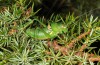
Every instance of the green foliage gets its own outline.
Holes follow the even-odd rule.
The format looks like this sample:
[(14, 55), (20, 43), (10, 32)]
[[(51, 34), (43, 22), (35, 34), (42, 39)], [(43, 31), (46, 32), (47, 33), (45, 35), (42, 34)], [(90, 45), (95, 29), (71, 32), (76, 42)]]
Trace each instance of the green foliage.
[[(74, 14), (70, 14), (64, 19), (60, 16), (59, 15), (55, 16), (52, 15), (50, 19), (49, 20), (45, 20), (43, 17), (42, 19), (38, 17), (35, 15), (39, 10), (35, 12), (34, 11), (34, 5), (31, 6), (32, 10), (28, 11), (27, 10), (28, 6), (25, 6), (24, 2), (22, 2), (26, 0), (19, 0), (15, 2), (16, 3), (10, 6), (12, 7), (8, 7), (2, 12), (0, 12), (0, 65), (74, 65), (79, 63), (77, 62), (81, 62), (84, 65), (93, 65), (94, 63), (87, 60), (87, 55), (86, 53), (83, 57), (75, 55), (75, 53), (81, 46), (81, 44), (87, 44), (88, 46), (87, 48), (93, 43), (97, 40), (99, 40), (100, 42), (100, 20), (97, 18), (93, 18), (92, 14), (89, 19), (87, 16), (85, 19), (81, 20), (80, 17), (74, 17)], [(59, 42), (57, 43), (60, 44), (62, 46), (66, 47), (66, 42), (67, 44), (69, 43), (74, 39), (78, 37), (82, 33), (89, 31), (92, 31), (87, 36), (76, 42), (76, 47), (77, 45), (79, 46), (74, 48), (67, 54), (69, 55), (62, 55), (62, 52), (58, 50), (56, 52), (55, 49), (52, 47), (48, 47), (47, 42), (49, 41), (45, 40), (37, 40), (30, 37), (26, 34), (26, 30), (31, 28), (35, 28), (34, 29), (38, 27), (40, 30), (42, 26), (43, 27), (49, 26), (47, 25), (47, 23), (49, 24), (52, 22), (58, 23), (59, 22), (64, 24), (68, 30), (66, 33), (62, 33), (59, 35), (57, 35), (55, 40)], [(50, 38), (52, 40), (49, 42), (53, 43), (54, 39)], [(47, 52), (50, 52), (50, 54), (45, 53)], [(29, 12), (29, 14), (26, 13)], [(95, 55), (97, 55), (96, 53)]]

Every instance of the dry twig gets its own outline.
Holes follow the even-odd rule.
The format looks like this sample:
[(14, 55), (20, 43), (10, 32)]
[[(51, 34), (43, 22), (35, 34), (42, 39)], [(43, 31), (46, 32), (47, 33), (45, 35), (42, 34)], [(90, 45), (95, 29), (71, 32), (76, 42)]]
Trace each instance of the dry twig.
[(89, 31), (87, 32), (86, 32), (80, 35), (76, 38), (71, 41), (67, 46), (69, 47), (69, 49), (73, 47), (75, 43), (83, 38), (91, 32)]

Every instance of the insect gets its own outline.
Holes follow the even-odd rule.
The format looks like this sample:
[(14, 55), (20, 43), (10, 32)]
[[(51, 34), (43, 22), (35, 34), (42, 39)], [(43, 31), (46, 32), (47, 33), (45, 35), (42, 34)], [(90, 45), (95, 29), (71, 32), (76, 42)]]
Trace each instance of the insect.
[(66, 26), (64, 24), (58, 23), (52, 22), (54, 23), (51, 23), (49, 28), (47, 27), (40, 29), (42, 28), (31, 29), (27, 29), (26, 32), (27, 35), (35, 39), (39, 39), (42, 40), (54, 38), (59, 34), (68, 32), (67, 31)]

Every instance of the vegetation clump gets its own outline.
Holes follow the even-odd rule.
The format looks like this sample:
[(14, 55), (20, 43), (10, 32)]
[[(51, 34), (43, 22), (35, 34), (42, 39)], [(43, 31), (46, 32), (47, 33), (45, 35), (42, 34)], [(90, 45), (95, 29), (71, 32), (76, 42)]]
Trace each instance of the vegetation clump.
[[(91, 47), (91, 45), (98, 41), (100, 41), (100, 19), (97, 17), (92, 16), (94, 15), (78, 16), (76, 16), (72, 13), (73, 14), (69, 13), (65, 15), (67, 16), (63, 16), (59, 14), (56, 15), (52, 13), (52, 15), (48, 18), (47, 18), (44, 16), (38, 16), (39, 13), (38, 12), (42, 9), (34, 10), (35, 4), (30, 0), (27, 5), (27, 0), (21, 0), (15, 1), (17, 0), (8, 1), (6, 2), (1, 0), (0, 2), (2, 5), (0, 9), (0, 65), (92, 65), (97, 64), (94, 62), (97, 62), (98, 65), (100, 64), (100, 52), (99, 50), (95, 52), (90, 52), (96, 47)], [(35, 35), (32, 35), (34, 36), (30, 35), (30, 29), (32, 29), (33, 33), (31, 31), (31, 33)], [(3, 3), (7, 3), (7, 5), (4, 5)], [(50, 36), (51, 34), (53, 35), (51, 36)], [(29, 32), (28, 34), (26, 33)], [(37, 39), (40, 38), (42, 39)], [(48, 33), (49, 31), (50, 33)], [(37, 36), (39, 37), (36, 37)], [(35, 32), (35, 34), (34, 33)], [(53, 32), (53, 34), (52, 33)]]

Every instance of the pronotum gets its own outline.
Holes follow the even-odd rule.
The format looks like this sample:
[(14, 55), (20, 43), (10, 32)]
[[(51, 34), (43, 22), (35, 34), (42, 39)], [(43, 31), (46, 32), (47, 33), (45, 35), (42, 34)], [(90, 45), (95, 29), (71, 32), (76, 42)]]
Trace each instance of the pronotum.
[(64, 24), (52, 22), (50, 25), (50, 28), (46, 27), (41, 29), (42, 28), (31, 29), (27, 29), (26, 32), (27, 35), (35, 39), (39, 39), (42, 40), (47, 39), (54, 38), (59, 34), (67, 32), (66, 26)]

